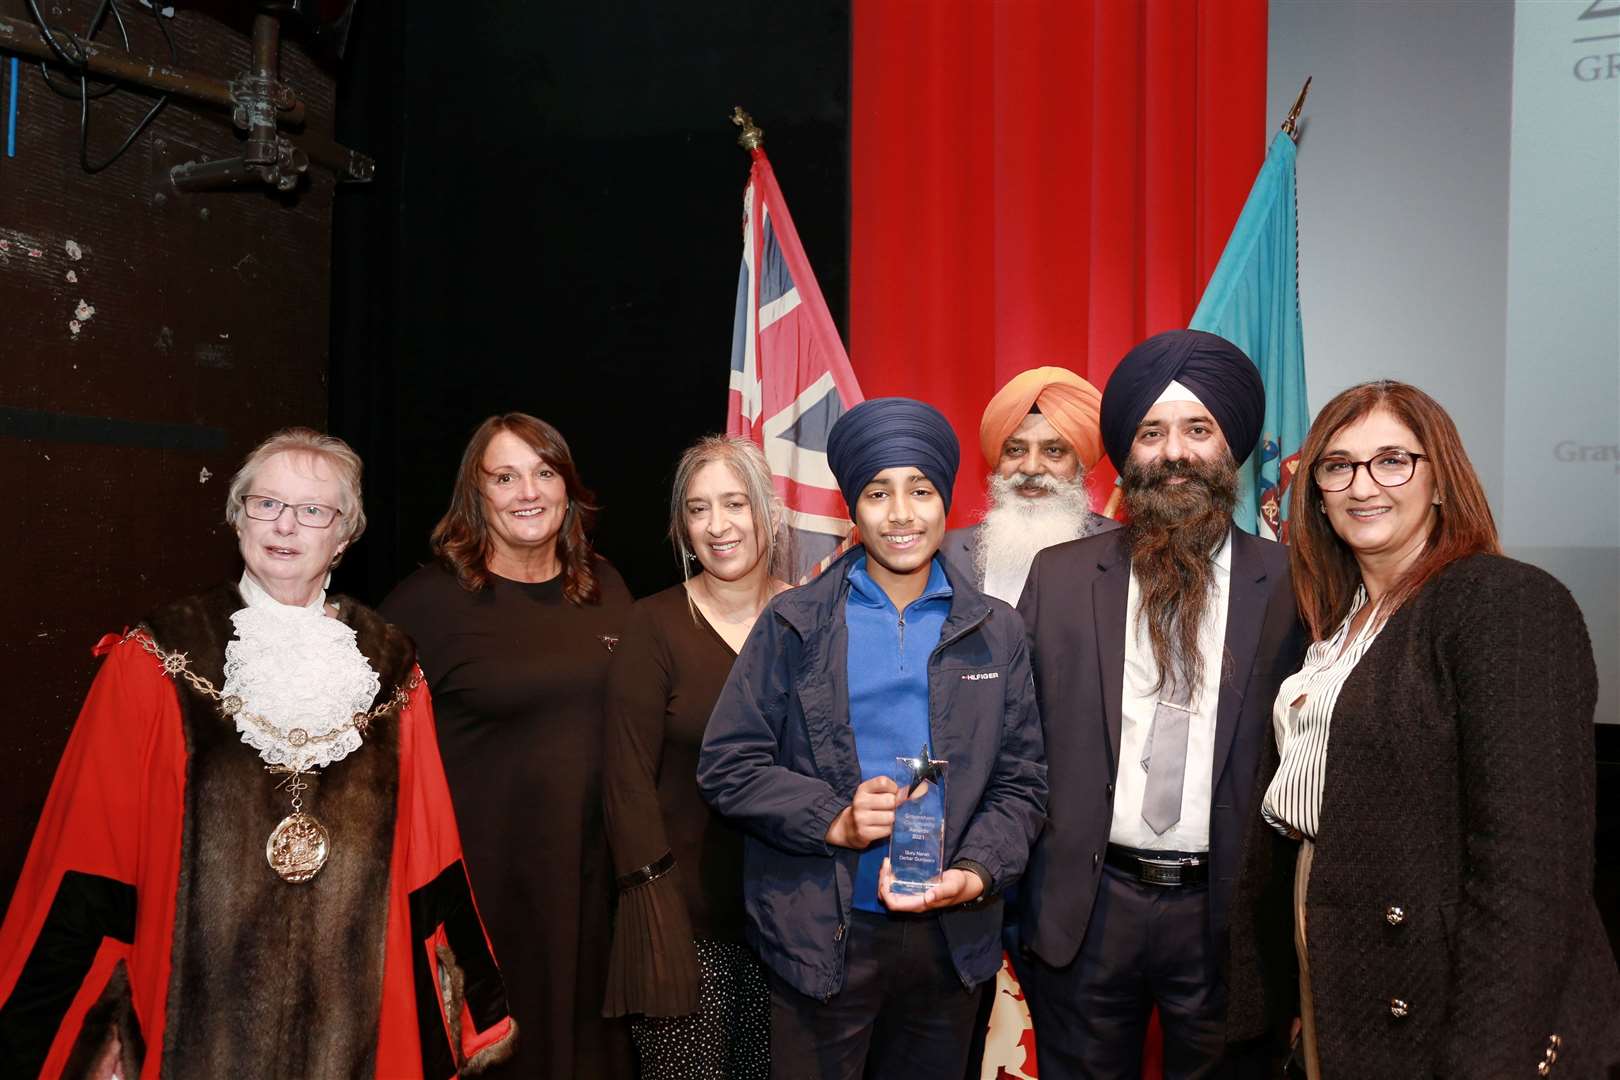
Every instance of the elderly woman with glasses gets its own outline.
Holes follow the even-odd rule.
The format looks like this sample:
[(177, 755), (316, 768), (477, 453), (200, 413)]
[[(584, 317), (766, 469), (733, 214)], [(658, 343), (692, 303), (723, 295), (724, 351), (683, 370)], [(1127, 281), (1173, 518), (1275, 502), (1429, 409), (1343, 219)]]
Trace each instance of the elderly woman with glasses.
[[(1289, 984), (1298, 977), (1299, 1057), (1307, 1075), (1402, 1077), (1604, 1076), (1620, 1056), (1620, 977), (1593, 898), (1595, 664), (1583, 617), (1568, 591), (1546, 572), (1502, 556), (1490, 508), (1451, 419), (1431, 397), (1410, 385), (1385, 381), (1354, 386), (1327, 403), (1305, 439), (1291, 505), (1290, 563), (1300, 611), (1313, 639), (1302, 669), (1282, 682), (1272, 716), (1281, 761), (1267, 790), (1234, 905), (1231, 1037), (1253, 1020), (1267, 980), (1273, 1013), (1294, 1003)], [(1263, 926), (1286, 909), (1290, 862), (1296, 948), (1284, 979), (1262, 950)]]
[(468, 883), (435, 736), (431, 704), (409, 639), (363, 605), (325, 592), (330, 567), (364, 529), (359, 459), (343, 441), (302, 428), (275, 434), (250, 453), (230, 487), (225, 516), (237, 535), (245, 570), (238, 581), (161, 607), (124, 635), (107, 635), (96, 650), (105, 657), (66, 749), (0, 934), (0, 1074), (7, 1076), (336, 1076), (441, 1077), (476, 1072), (509, 1056), (516, 1032)]

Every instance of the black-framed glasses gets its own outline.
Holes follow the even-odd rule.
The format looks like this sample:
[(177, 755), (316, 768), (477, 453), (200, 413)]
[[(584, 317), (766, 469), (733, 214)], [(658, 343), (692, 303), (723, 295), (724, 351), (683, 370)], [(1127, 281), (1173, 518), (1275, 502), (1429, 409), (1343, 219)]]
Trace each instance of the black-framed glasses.
[(1330, 458), (1319, 461), (1313, 469), (1313, 476), (1320, 490), (1327, 492), (1343, 491), (1353, 485), (1356, 469), (1364, 467), (1375, 483), (1384, 488), (1399, 487), (1409, 482), (1414, 475), (1417, 462), (1428, 457), (1423, 453), (1400, 450), (1387, 450), (1365, 461), (1353, 461), (1346, 458)]
[(251, 519), (262, 521), (277, 521), (284, 511), (290, 508), (297, 523), (310, 528), (324, 529), (330, 527), (342, 513), (340, 509), (316, 503), (293, 504), (265, 496), (249, 494), (241, 496), (244, 512)]

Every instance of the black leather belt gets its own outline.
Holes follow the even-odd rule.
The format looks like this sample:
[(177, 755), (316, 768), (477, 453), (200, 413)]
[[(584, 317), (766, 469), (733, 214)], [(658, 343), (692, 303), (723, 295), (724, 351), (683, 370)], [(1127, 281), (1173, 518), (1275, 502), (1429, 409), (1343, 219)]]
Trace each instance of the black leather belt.
[(1202, 886), (1208, 882), (1208, 854), (1204, 852), (1149, 851), (1125, 847), (1109, 843), (1106, 849), (1105, 863), (1109, 866), (1122, 871), (1141, 883), (1169, 887)]

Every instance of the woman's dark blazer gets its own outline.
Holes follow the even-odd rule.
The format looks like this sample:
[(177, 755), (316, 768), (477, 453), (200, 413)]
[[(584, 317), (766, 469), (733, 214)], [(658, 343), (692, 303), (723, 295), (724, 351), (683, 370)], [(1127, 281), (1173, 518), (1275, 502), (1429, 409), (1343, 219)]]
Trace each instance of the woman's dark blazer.
[[(1392, 617), (1345, 683), (1332, 716), (1316, 852), (1306, 900), (1307, 946), (1323, 1077), (1602, 1077), (1620, 1057), (1620, 976), (1593, 897), (1595, 790), (1593, 723), (1597, 685), (1592, 649), (1581, 614), (1566, 588), (1540, 569), (1499, 556), (1477, 555), (1450, 564)], [(1269, 847), (1251, 844), (1236, 904), (1257, 905)], [(1256, 964), (1232, 969), (1234, 999), (1257, 992)], [(1256, 920), (1233, 915), (1233, 936), (1252, 932)], [(1233, 956), (1256, 955), (1235, 939)]]

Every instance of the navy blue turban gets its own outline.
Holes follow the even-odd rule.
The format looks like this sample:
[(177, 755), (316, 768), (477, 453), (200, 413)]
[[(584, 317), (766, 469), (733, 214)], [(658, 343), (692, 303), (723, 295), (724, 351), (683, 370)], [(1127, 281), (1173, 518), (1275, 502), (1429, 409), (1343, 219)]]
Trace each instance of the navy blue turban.
[(1124, 469), (1139, 424), (1172, 381), (1177, 381), (1194, 393), (1217, 422), (1236, 462), (1241, 465), (1256, 447), (1261, 436), (1265, 410), (1265, 389), (1256, 366), (1240, 348), (1215, 334), (1192, 330), (1173, 330), (1154, 335), (1131, 349), (1115, 368), (1104, 389), (1100, 410), (1100, 432), (1109, 457), (1117, 469)]
[(838, 418), (828, 435), (827, 458), (852, 518), (859, 493), (883, 469), (900, 466), (914, 466), (937, 487), (948, 513), (960, 453), (958, 440), (946, 417), (932, 406), (909, 398), (894, 397), (865, 400)]

